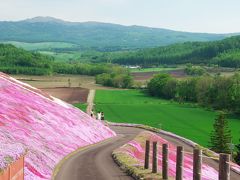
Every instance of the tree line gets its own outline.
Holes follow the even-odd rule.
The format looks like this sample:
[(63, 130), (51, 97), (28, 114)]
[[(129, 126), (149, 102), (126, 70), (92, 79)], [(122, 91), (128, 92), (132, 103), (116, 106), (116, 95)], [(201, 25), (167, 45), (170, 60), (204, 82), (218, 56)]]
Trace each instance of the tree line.
[(131, 88), (133, 85), (133, 80), (132, 76), (128, 73), (120, 73), (122, 74), (113, 73), (109, 74), (105, 73), (96, 76), (96, 82), (97, 84), (101, 84), (105, 86), (120, 88)]
[(174, 78), (167, 74), (158, 74), (153, 77), (149, 82), (147, 86), (147, 89), (150, 95), (159, 97), (167, 99), (174, 99), (182, 103), (185, 101), (196, 102), (201, 105), (205, 107), (211, 107), (215, 109), (224, 110), (235, 113), (240, 114), (240, 74), (237, 73), (230, 77), (226, 77), (218, 75), (214, 76), (214, 77), (207, 75), (202, 76), (198, 77), (191, 77), (183, 80), (179, 80)]
[(184, 64), (188, 63), (197, 64), (213, 64), (225, 67), (232, 67), (236, 68), (240, 67), (240, 36), (235, 36), (218, 41), (208, 42), (189, 42), (181, 43), (163, 47), (143, 49), (135, 51), (126, 51), (111, 53), (105, 53), (97, 57), (92, 61), (99, 62), (109, 62), (127, 65), (140, 65), (144, 67), (159, 66), (159, 65)]

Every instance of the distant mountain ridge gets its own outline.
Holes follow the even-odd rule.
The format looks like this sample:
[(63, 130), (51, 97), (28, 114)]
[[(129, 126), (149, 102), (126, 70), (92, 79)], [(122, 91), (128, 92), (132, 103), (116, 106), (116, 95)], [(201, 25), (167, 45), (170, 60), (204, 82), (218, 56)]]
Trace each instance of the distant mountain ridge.
[(208, 41), (221, 40), (234, 34), (219, 34), (197, 33), (182, 32), (165, 29), (139, 26), (126, 26), (115, 24), (95, 22), (70, 22), (50, 17), (36, 17), (34, 18), (15, 22), (11, 21), (0, 21), (0, 41), (9, 41), (32, 42), (67, 42), (77, 44), (79, 48), (100, 50), (101, 51), (108, 51), (132, 49), (146, 48), (170, 45), (171, 44), (192, 41)]

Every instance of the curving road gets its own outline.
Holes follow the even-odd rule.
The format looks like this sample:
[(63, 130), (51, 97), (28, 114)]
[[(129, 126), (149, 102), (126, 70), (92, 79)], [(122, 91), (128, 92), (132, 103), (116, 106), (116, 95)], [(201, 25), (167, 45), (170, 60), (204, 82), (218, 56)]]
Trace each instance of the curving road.
[[(121, 146), (134, 138), (139, 133), (144, 130), (136, 128), (130, 127), (111, 126), (111, 128), (117, 133), (117, 137), (115, 137), (102, 143), (99, 143), (84, 150), (69, 158), (61, 167), (59, 172), (55, 178), (57, 180), (132, 180), (132, 178), (128, 176), (122, 171), (120, 169), (114, 162), (111, 156), (112, 152), (117, 148)], [(192, 151), (192, 147), (181, 141), (175, 139), (166, 135), (161, 134), (161, 136), (170, 142), (174, 143), (176, 145), (184, 146), (185, 151)], [(217, 169), (219, 164), (213, 160), (209, 159), (205, 159), (202, 161), (208, 164)], [(240, 175), (233, 172), (231, 172), (231, 180), (240, 180)]]
[(125, 144), (129, 141), (133, 139), (136, 135), (142, 131), (144, 131), (140, 129), (134, 128), (111, 127), (118, 135), (118, 136), (104, 142), (100, 143), (80, 152), (77, 154), (71, 157), (64, 163), (59, 172), (55, 178), (57, 180), (132, 180), (132, 178), (128, 176), (122, 171), (120, 169), (114, 162), (111, 155), (113, 150)]

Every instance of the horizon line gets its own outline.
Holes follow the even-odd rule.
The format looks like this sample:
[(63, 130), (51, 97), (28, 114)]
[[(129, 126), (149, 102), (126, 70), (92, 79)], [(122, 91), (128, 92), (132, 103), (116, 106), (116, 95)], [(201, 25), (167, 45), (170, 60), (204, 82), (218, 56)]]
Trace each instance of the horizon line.
[(124, 24), (112, 22), (97, 21), (93, 20), (79, 21), (73, 21), (64, 19), (51, 16), (33, 16), (35, 17), (24, 18), (26, 19), (10, 20), (0, 20), (0, 22), (18, 22), (31, 20), (39, 18), (51, 18), (52, 20), (61, 21), (67, 23), (98, 23), (107, 24), (118, 25), (128, 27), (134, 27), (134, 26), (147, 28), (156, 29), (168, 30), (170, 31), (181, 32), (197, 34), (207, 34), (224, 35), (229, 35), (240, 34), (240, 32), (224, 32), (220, 33), (214, 32), (205, 32), (181, 30), (174, 29), (162, 27), (155, 27), (146, 25), (130, 24)]

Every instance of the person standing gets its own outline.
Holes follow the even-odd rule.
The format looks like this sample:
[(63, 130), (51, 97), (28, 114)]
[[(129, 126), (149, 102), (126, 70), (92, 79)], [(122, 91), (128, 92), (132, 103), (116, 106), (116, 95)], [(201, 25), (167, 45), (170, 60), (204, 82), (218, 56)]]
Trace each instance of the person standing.
[(94, 114), (92, 109), (90, 115), (93, 119)]
[(104, 121), (104, 114), (105, 113), (101, 112), (101, 120)]
[(97, 114), (97, 120), (101, 120), (101, 115), (100, 110)]

